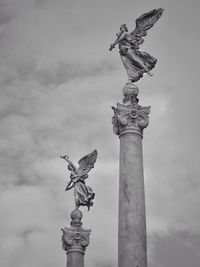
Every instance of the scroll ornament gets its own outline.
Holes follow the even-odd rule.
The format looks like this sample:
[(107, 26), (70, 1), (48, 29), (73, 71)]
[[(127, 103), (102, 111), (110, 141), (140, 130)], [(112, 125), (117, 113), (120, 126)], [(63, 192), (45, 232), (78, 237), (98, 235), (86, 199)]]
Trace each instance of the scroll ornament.
[(112, 108), (114, 112), (114, 116), (112, 118), (113, 128), (114, 134), (119, 135), (128, 130), (133, 130), (139, 132), (142, 136), (143, 129), (147, 127), (149, 122), (149, 118), (148, 114), (150, 113), (150, 106), (144, 107), (143, 107), (138, 104), (134, 102), (128, 105), (118, 103), (116, 108), (112, 106)]

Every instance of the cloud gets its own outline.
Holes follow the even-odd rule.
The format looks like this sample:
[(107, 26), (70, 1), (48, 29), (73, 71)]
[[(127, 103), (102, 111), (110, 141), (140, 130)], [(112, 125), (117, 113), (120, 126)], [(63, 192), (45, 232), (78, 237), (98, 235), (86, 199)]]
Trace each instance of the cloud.
[[(197, 197), (200, 192), (198, 180), (198, 168), (197, 160), (199, 157), (199, 152), (196, 148), (198, 145), (198, 141), (195, 136), (199, 130), (198, 124), (193, 123), (193, 117), (196, 112), (197, 104), (195, 98), (193, 101), (193, 106), (189, 109), (183, 107), (187, 107), (185, 96), (188, 87), (182, 88), (182, 95), (178, 90), (167, 92), (157, 92), (158, 96), (154, 96), (156, 103), (152, 102), (152, 95), (147, 102), (152, 103), (153, 113), (156, 108), (157, 113), (150, 114), (150, 124), (145, 132), (144, 144), (145, 172), (146, 182), (148, 223), (149, 231), (166, 234), (178, 230), (192, 232), (198, 234), (199, 232), (198, 222), (200, 218), (196, 209), (199, 205), (199, 198)], [(159, 202), (155, 201), (160, 198)]]
[(6, 0), (1, 0), (0, 3), (0, 27), (1, 27), (8, 23), (12, 21), (13, 18), (14, 20), (14, 14), (11, 10), (11, 8), (10, 3), (5, 1)]
[(199, 241), (199, 236), (194, 236), (184, 232), (178, 231), (173, 233), (173, 235), (170, 235), (163, 238), (156, 236), (152, 238), (152, 241), (155, 245), (157, 249), (156, 249), (153, 262), (149, 261), (149, 266), (161, 267), (165, 267), (169, 266), (169, 265), (178, 267), (187, 266), (191, 265), (195, 267), (199, 266), (199, 251), (198, 249), (200, 244)]
[(61, 62), (56, 66), (48, 69), (38, 70), (37, 69), (33, 75), (38, 81), (40, 85), (47, 86), (59, 86), (72, 80), (77, 79), (81, 80), (80, 79), (92, 77), (97, 75), (108, 74), (116, 69), (115, 64), (114, 66), (113, 62), (109, 62), (106, 60), (104, 60), (100, 62), (92, 62), (83, 66), (84, 65), (80, 63), (70, 62), (72, 63)]
[(117, 67), (113, 61), (103, 60), (99, 62), (85, 62), (85, 64), (76, 62), (60, 62), (50, 67), (46, 67), (40, 68), (35, 64), (33, 60), (28, 61), (22, 62), (16, 66), (16, 68), (12, 70), (12, 74), (8, 74), (4, 77), (2, 81), (2, 85), (7, 86), (16, 82), (23, 82), (30, 81), (37, 82), (39, 86), (43, 86), (45, 87), (52, 86), (56, 87), (69, 82), (76, 79), (80, 80), (88, 78), (95, 76), (99, 76), (107, 74), (108, 76), (112, 72), (116, 71), (118, 67)]

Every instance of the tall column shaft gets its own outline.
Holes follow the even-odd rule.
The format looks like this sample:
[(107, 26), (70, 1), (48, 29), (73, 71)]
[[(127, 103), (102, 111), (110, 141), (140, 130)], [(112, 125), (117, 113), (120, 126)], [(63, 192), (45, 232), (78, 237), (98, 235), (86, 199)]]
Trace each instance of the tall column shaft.
[(120, 166), (119, 189), (119, 214), (118, 237), (118, 267), (147, 267), (146, 227), (145, 204), (144, 184), (143, 167), (142, 138), (144, 129), (149, 124), (148, 115), (150, 112), (150, 107), (143, 107), (138, 104), (138, 89), (136, 85), (132, 83), (127, 83), (123, 90), (124, 96), (123, 104), (118, 103), (116, 108), (112, 107), (114, 111), (113, 122), (113, 129), (115, 134), (119, 135), (120, 141)]
[(84, 253), (77, 251), (69, 251), (67, 254), (67, 267), (84, 267)]
[(144, 188), (143, 167), (142, 140), (140, 135), (132, 133), (125, 133), (120, 136), (120, 168), (119, 191), (119, 210), (118, 255), (119, 255), (118, 260), (119, 267), (147, 267), (146, 246), (146, 229), (145, 206)]

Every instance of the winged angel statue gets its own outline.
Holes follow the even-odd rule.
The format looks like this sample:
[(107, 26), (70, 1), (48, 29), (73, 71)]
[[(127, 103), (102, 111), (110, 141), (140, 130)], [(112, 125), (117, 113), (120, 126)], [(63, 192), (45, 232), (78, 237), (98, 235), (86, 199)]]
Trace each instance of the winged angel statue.
[(136, 19), (136, 27), (132, 32), (128, 33), (128, 29), (126, 24), (121, 25), (120, 32), (116, 34), (117, 38), (114, 43), (110, 45), (110, 52), (118, 43), (119, 47), (119, 51), (122, 61), (127, 72), (128, 77), (130, 82), (136, 82), (142, 77), (144, 73), (146, 73), (152, 76), (151, 70), (154, 68), (157, 61), (157, 59), (147, 53), (143, 51), (139, 51), (139, 47), (144, 41), (143, 37), (146, 36), (147, 32), (156, 22), (161, 16), (164, 10), (161, 8), (155, 9), (149, 12), (142, 15)]
[(63, 156), (59, 156), (64, 159), (69, 163), (68, 168), (71, 172), (70, 176), (70, 180), (67, 185), (65, 191), (67, 191), (73, 188), (74, 188), (74, 192), (75, 204), (76, 208), (79, 208), (79, 206), (87, 206), (89, 210), (92, 205), (93, 207), (93, 200), (95, 196), (95, 194), (92, 189), (92, 188), (86, 185), (85, 181), (88, 177), (88, 172), (93, 168), (97, 158), (97, 151), (96, 148), (93, 152), (85, 156), (78, 161), (79, 166), (77, 169), (75, 166), (69, 159), (68, 155)]

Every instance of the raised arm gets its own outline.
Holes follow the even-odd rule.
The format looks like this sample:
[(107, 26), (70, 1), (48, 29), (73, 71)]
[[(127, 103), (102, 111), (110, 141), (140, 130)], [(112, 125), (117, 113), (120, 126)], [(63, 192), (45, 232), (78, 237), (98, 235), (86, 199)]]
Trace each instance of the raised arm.
[(115, 49), (115, 45), (121, 42), (126, 36), (126, 32), (121, 32), (118, 36), (114, 43), (113, 42), (110, 46), (110, 50), (109, 48), (110, 52), (114, 47)]
[(74, 186), (74, 184), (72, 180), (67, 184), (65, 191), (67, 191), (73, 188)]
[(68, 156), (66, 155), (64, 156), (59, 156), (62, 158), (66, 160), (72, 168), (74, 172), (75, 171), (76, 173), (76, 168), (72, 162), (70, 161)]

